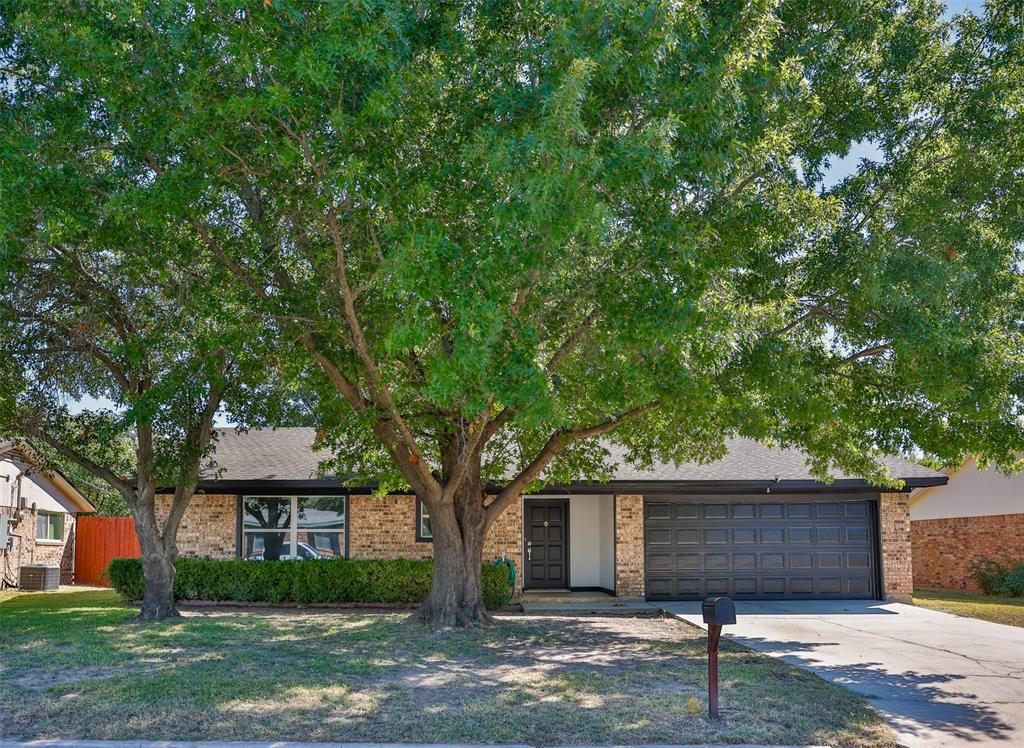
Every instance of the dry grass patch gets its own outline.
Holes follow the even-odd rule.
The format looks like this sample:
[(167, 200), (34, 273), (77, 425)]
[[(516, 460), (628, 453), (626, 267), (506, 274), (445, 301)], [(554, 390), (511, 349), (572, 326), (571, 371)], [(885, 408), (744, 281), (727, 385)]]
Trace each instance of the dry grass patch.
[(671, 618), (503, 616), (498, 628), (431, 635), (397, 615), (375, 613), (204, 609), (187, 612), (181, 620), (146, 626), (128, 623), (134, 612), (106, 591), (19, 596), (0, 605), (0, 725), (8, 738), (370, 741), (565, 744), (598, 743), (618, 744), (700, 742), (828, 744), (894, 746), (894, 735), (858, 696), (806, 672), (733, 644), (725, 643), (721, 661), (723, 721), (706, 720), (704, 632)]
[(915, 590), (913, 600), (916, 605), (964, 617), (970, 617), (997, 623), (1020, 627), (1024, 627), (1024, 598), (1012, 598), (937, 590)]

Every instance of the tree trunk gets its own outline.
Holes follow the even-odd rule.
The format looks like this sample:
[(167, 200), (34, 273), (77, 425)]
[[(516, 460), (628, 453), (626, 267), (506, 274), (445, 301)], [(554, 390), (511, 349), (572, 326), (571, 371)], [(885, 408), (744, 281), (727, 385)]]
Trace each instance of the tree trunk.
[(160, 532), (155, 513), (155, 501), (153, 495), (144, 493), (132, 506), (133, 517), (142, 555), (142, 561), (144, 580), (144, 595), (138, 621), (156, 621), (179, 616), (174, 597), (174, 580), (175, 576), (174, 561), (177, 555), (177, 546), (173, 543), (167, 544)]
[(142, 560), (145, 585), (144, 595), (138, 621), (155, 621), (180, 616), (175, 604), (173, 589), (175, 573), (174, 564), (174, 555), (161, 551), (150, 554), (144, 554)]
[(481, 572), (483, 545), (486, 529), (485, 514), (478, 470), (475, 475), (467, 476), (451, 502), (442, 502), (430, 507), (434, 565), (431, 591), (414, 615), (435, 630), (447, 628), (489, 624), (495, 622), (484, 606), (481, 583)]

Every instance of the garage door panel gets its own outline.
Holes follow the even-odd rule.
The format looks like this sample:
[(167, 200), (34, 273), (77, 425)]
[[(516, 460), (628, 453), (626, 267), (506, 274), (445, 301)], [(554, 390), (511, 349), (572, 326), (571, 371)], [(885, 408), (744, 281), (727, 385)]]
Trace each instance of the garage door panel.
[(851, 596), (866, 597), (870, 597), (872, 593), (872, 587), (868, 579), (861, 578), (851, 578), (846, 580), (847, 586), (847, 593)]
[(822, 501), (771, 502), (654, 500), (645, 504), (647, 595), (653, 599), (694, 599), (721, 594), (742, 598), (872, 598), (876, 593), (875, 537), (869, 501), (828, 500)]
[(840, 552), (818, 552), (818, 568), (825, 569), (838, 569), (843, 567), (843, 554)]
[(675, 539), (677, 544), (690, 544), (695, 545), (700, 543), (700, 531), (695, 528), (691, 529), (680, 529), (674, 530)]
[(843, 536), (842, 528), (838, 527), (817, 527), (818, 542), (821, 544), (841, 544)]
[(789, 543), (794, 544), (809, 544), (813, 542), (813, 529), (809, 527), (793, 527), (789, 529)]
[(812, 516), (812, 505), (808, 504), (803, 504), (796, 503), (788, 505), (788, 515), (790, 519), (810, 519)]
[(867, 569), (871, 567), (871, 556), (867, 553), (849, 553), (846, 555), (847, 561), (847, 567), (853, 569)]
[(850, 545), (854, 544), (867, 543), (869, 539), (869, 533), (868, 528), (864, 527), (845, 527), (846, 543)]
[(744, 528), (736, 528), (732, 530), (732, 541), (734, 545), (755, 545), (757, 542), (757, 529), (746, 527)]
[(669, 520), (673, 519), (673, 505), (666, 503), (656, 503), (650, 502), (645, 507), (645, 513), (648, 521), (652, 521)]
[(705, 504), (703, 507), (703, 511), (704, 519), (708, 520), (727, 519), (729, 515), (729, 505), (721, 504)]
[(673, 532), (671, 528), (662, 528), (649, 528), (647, 535), (648, 546), (671, 545)]
[(782, 569), (786, 568), (786, 555), (783, 553), (761, 553), (762, 569)]
[(704, 538), (703, 539), (705, 544), (729, 544), (729, 530), (726, 528), (710, 528), (703, 531)]
[(717, 571), (729, 569), (730, 567), (731, 554), (724, 553), (722, 554), (706, 554), (704, 557), (704, 569), (707, 571)]
[(848, 519), (857, 518), (861, 518), (866, 519), (868, 515), (868, 508), (866, 503), (860, 502), (858, 503), (849, 503), (844, 505), (845, 515)]
[(734, 553), (732, 556), (732, 568), (735, 570), (751, 570), (757, 568), (757, 555), (753, 553)]

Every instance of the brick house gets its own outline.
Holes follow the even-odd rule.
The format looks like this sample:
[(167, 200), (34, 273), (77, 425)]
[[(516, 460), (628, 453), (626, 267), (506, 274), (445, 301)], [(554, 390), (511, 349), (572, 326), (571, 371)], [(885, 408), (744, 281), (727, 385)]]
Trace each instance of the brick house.
[(973, 564), (983, 559), (999, 560), (1006, 556), (1018, 559), (1024, 558), (1024, 472), (1008, 477), (991, 468), (981, 470), (974, 459), (970, 457), (960, 469), (947, 471), (948, 484), (926, 488), (913, 492), (910, 503), (914, 580), (915, 587), (980, 592), (980, 588), (969, 573)]
[(0, 552), (0, 587), (19, 587), (21, 566), (39, 564), (60, 567), (61, 584), (71, 584), (74, 580), (74, 562), (77, 514), (96, 511), (87, 499), (58, 471), (36, 469), (37, 461), (31, 449), (21, 442), (0, 442)]
[[(515, 562), (518, 592), (543, 589), (599, 590), (624, 598), (693, 599), (724, 593), (739, 598), (856, 598), (908, 600), (912, 590), (909, 491), (946, 482), (946, 476), (905, 460), (887, 459), (890, 472), (906, 481), (903, 492), (884, 492), (862, 480), (839, 474), (827, 485), (810, 477), (803, 452), (771, 448), (747, 439), (733, 439), (726, 458), (708, 465), (658, 465), (644, 471), (621, 461), (611, 481), (549, 487), (512, 505), (489, 530), (485, 546), (485, 562), (503, 557)], [(321, 457), (311, 449), (315, 431), (304, 427), (242, 432), (220, 429), (215, 456), (217, 478), (202, 482), (180, 527), (178, 545), (182, 555), (260, 559), (289, 557), (430, 558), (430, 515), (413, 495), (371, 497), (372, 488), (346, 485), (317, 471)], [(160, 496), (164, 512), (170, 495)]]

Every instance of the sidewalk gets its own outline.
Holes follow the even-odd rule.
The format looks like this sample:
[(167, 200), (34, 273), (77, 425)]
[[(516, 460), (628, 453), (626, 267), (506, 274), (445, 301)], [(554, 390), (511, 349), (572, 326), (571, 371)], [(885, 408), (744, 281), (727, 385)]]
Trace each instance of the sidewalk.
[[(442, 743), (295, 743), (282, 741), (265, 743), (254, 742), (248, 743), (174, 741), (114, 740), (35, 740), (22, 743), (0, 740), (0, 748), (431, 748), (442, 745), (446, 748), (799, 748), (795, 746), (734, 745), (722, 746), (705, 744), (680, 746), (670, 745), (607, 746), (545, 746)], [(805, 746), (801, 748), (827, 748), (827, 746)]]

